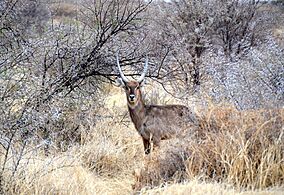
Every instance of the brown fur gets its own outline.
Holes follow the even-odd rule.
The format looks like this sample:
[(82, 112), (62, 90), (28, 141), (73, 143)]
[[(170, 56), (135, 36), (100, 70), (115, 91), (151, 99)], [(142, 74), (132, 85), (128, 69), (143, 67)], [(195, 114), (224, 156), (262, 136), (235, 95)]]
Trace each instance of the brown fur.
[[(144, 148), (146, 154), (150, 153), (151, 149), (151, 142), (153, 142), (154, 146), (160, 146), (160, 141), (164, 139), (168, 139), (174, 136), (180, 136), (185, 133), (187, 133), (188, 127), (194, 123), (195, 119), (193, 114), (186, 106), (180, 105), (145, 105), (142, 98), (142, 94), (140, 88), (141, 84), (135, 81), (124, 82), (124, 88), (126, 93), (128, 105), (129, 113), (132, 121), (136, 129), (141, 136), (143, 140)], [(135, 98), (131, 100), (130, 95), (135, 96)]]

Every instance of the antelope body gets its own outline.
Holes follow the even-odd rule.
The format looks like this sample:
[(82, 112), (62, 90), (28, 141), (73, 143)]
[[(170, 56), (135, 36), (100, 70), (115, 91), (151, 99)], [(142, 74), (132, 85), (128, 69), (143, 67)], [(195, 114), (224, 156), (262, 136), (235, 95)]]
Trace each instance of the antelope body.
[(146, 60), (143, 73), (137, 81), (129, 81), (124, 75), (122, 71), (119, 63), (118, 54), (117, 55), (117, 62), (118, 68), (121, 78), (118, 79), (119, 83), (124, 89), (126, 93), (128, 108), (131, 119), (136, 129), (141, 136), (143, 141), (145, 154), (149, 154), (151, 150), (151, 143), (152, 141), (154, 146), (160, 146), (160, 141), (162, 140), (171, 138), (175, 136), (180, 136), (188, 131), (189, 124), (193, 124), (195, 120), (193, 114), (186, 106), (180, 105), (145, 105), (142, 96), (141, 89), (147, 71), (148, 65), (148, 58)]

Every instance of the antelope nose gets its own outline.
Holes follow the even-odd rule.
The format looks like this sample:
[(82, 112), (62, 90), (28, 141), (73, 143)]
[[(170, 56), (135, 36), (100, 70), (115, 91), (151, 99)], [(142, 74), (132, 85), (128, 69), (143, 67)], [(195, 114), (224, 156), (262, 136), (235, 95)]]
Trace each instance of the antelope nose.
[(129, 97), (131, 101), (133, 101), (135, 97), (135, 95), (134, 94), (130, 94)]

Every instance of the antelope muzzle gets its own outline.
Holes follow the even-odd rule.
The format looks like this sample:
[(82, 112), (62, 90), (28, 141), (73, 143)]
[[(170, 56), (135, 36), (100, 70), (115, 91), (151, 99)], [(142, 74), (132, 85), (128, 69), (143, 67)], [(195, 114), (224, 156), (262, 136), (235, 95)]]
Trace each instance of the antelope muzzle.
[(134, 103), (136, 98), (135, 99), (135, 95), (134, 94), (130, 94), (129, 97), (129, 101), (132, 103)]

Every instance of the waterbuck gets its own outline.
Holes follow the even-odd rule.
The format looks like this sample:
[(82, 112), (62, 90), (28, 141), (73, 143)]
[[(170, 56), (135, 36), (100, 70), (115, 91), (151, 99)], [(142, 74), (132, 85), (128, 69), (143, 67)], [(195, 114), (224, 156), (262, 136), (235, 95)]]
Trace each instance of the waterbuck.
[(189, 125), (195, 122), (194, 115), (186, 106), (180, 105), (145, 105), (142, 96), (141, 88), (148, 68), (148, 57), (145, 63), (143, 72), (138, 80), (131, 81), (126, 78), (121, 69), (119, 61), (118, 52), (116, 58), (120, 77), (118, 80), (119, 85), (123, 87), (125, 91), (127, 99), (127, 103), (130, 116), (133, 123), (136, 129), (141, 136), (143, 141), (145, 154), (149, 154), (152, 150), (151, 145), (152, 142), (154, 146), (160, 146), (160, 141), (166, 139), (186, 133), (188, 133)]

